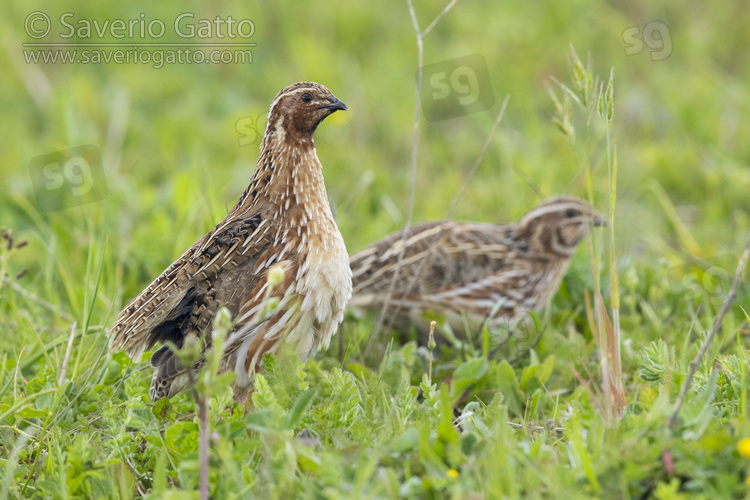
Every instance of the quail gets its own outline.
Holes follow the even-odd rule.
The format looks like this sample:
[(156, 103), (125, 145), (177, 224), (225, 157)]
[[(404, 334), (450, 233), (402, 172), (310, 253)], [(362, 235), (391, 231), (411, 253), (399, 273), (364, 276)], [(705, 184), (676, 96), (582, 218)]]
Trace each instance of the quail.
[[(443, 317), (454, 332), (464, 331), (466, 325), (475, 330), (485, 324), (491, 329), (512, 329), (519, 320), (531, 312), (543, 309), (556, 292), (573, 254), (591, 226), (607, 225), (607, 219), (584, 201), (574, 197), (565, 196), (548, 199), (514, 223), (503, 225), (463, 222), (430, 222), (411, 227), (404, 240), (402, 232), (395, 233), (352, 255), (350, 262), (353, 274), (353, 296), (349, 306), (356, 310), (382, 308), (386, 299), (389, 315), (395, 315), (400, 324), (414, 324), (423, 332), (427, 327), (426, 313), (431, 312)], [(388, 293), (402, 247), (404, 254), (393, 292), (389, 298)]]
[[(254, 375), (261, 367), (262, 355), (267, 352), (276, 353), (282, 345), (289, 345), (304, 361), (329, 343), (343, 317), (352, 287), (348, 253), (329, 206), (320, 162), (317, 156), (313, 135), (319, 124), (336, 110), (347, 110), (347, 106), (322, 85), (310, 82), (300, 82), (284, 88), (271, 103), (256, 169), (246, 190), (225, 218), (193, 245), (123, 309), (110, 331), (113, 349), (122, 348), (135, 358), (160, 343), (150, 360), (154, 370), (150, 393), (152, 400), (172, 397), (189, 386), (193, 374), (204, 362), (203, 358), (190, 367), (183, 366), (173, 349), (182, 347), (189, 336), (194, 336), (204, 351), (212, 345), (213, 320), (220, 308), (226, 308), (235, 320), (224, 342), (220, 371), (235, 371), (236, 377), (232, 386), (236, 398), (242, 402), (252, 390)], [(275, 283), (268, 281), (271, 268), (280, 269), (282, 278)], [(277, 304), (270, 313), (264, 313), (270, 300)]]

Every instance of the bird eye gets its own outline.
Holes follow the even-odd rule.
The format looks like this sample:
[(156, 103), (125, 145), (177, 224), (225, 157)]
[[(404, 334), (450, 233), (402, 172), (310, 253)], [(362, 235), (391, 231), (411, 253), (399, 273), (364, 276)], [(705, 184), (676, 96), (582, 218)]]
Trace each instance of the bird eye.
[(306, 92), (302, 94), (301, 99), (303, 102), (307, 103), (311, 102), (313, 98), (311, 94)]
[(573, 218), (577, 215), (575, 210), (573, 209), (567, 209), (564, 214), (565, 217), (568, 218)]

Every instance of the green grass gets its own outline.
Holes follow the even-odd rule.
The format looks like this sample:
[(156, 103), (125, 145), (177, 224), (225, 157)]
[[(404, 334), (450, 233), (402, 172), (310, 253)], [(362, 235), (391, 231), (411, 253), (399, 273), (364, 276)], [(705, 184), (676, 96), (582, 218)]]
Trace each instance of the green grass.
[[(748, 496), (748, 461), (736, 445), (750, 434), (748, 415), (747, 288), (743, 287), (697, 372), (675, 428), (667, 425), (684, 378), (723, 301), (750, 228), (750, 131), (744, 119), (750, 112), (749, 14), (740, 1), (724, 5), (632, 2), (625, 6), (587, 0), (527, 2), (460, 1), (423, 40), (425, 65), (479, 53), (487, 62), (496, 104), (482, 113), (421, 124), (413, 221), (442, 218), (483, 146), (506, 94), (511, 96), (502, 124), (451, 217), (501, 223), (516, 219), (545, 196), (567, 193), (589, 198), (607, 213), (615, 144), (617, 161), (615, 232), (598, 234), (595, 257), (605, 307), (612, 314), (610, 247), (616, 256), (624, 390), (628, 404), (622, 419), (604, 419), (599, 411), (601, 376), (595, 321), (586, 319), (586, 294), (594, 298), (591, 250), (582, 245), (548, 313), (540, 316), (545, 335), (534, 349), (511, 359), (484, 355), (481, 344), (462, 350), (440, 347), (433, 352), (407, 339), (383, 344), (363, 355), (376, 318), (348, 318), (329, 349), (302, 366), (291, 358), (268, 358), (254, 398), (256, 411), (244, 416), (221, 381), (209, 383), (210, 487), (212, 498), (738, 498)], [(323, 82), (351, 108), (322, 125), (315, 135), (329, 193), (350, 253), (404, 226), (409, 191), (417, 50), (406, 1), (394, 0), (381, 5), (337, 1), (279, 5), (257, 2), (188, 3), (179, 8), (141, 1), (121, 7), (58, 3), (47, 9), (18, 1), (7, 4), (2, 19), (0, 146), (1, 169), (0, 226), (10, 229), (15, 244), (0, 243), (0, 498), (197, 497), (199, 479), (197, 406), (192, 392), (155, 407), (148, 398), (151, 369), (121, 353), (109, 354), (106, 330), (122, 306), (227, 213), (251, 177), (259, 144), (239, 146), (238, 124), (263, 114), (279, 88), (301, 79)], [(78, 19), (163, 19), (167, 25), (182, 12), (195, 12), (195, 19), (230, 15), (256, 23), (252, 65), (168, 65), (158, 70), (142, 64), (30, 65), (23, 61), (24, 19), (34, 10), (44, 10), (54, 21), (69, 10)], [(88, 143), (101, 151), (107, 190), (102, 200), (75, 206), (66, 198), (57, 212), (42, 211), (34, 193), (32, 158)], [(575, 146), (560, 132), (548, 88), (562, 96), (552, 77), (574, 89), (567, 62), (571, 44), (604, 83), (614, 68), (614, 115), (610, 129), (595, 113), (588, 126), (579, 106), (572, 105)], [(626, 57), (622, 32), (658, 20), (667, 24), (674, 53), (654, 62), (648, 51)], [(415, 4), (419, 24), (424, 30), (445, 4)], [(63, 382), (59, 383), (74, 322), (73, 342)]]

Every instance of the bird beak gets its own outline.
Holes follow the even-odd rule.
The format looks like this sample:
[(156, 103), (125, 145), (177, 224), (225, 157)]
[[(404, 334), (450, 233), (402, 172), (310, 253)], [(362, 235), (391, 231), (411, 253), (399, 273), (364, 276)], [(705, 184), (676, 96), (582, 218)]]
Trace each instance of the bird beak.
[(342, 101), (332, 96), (329, 100), (332, 104), (322, 106), (318, 109), (328, 109), (332, 112), (339, 110), (348, 110), (347, 105)]
[(592, 216), (592, 222), (593, 226), (598, 227), (605, 227), (609, 226), (607, 218), (604, 215), (597, 211), (593, 211)]

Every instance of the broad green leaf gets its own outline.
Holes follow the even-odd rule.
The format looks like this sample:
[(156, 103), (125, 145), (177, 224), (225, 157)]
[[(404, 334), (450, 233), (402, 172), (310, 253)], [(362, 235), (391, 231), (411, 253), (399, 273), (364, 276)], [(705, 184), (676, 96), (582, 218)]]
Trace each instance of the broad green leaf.
[(451, 383), (450, 392), (453, 402), (457, 401), (466, 389), (481, 378), (487, 371), (489, 364), (486, 358), (475, 358), (461, 364), (455, 371)]
[(317, 393), (317, 389), (307, 389), (301, 393), (294, 402), (285, 419), (284, 428), (291, 430), (295, 428), (308, 408), (311, 404)]

